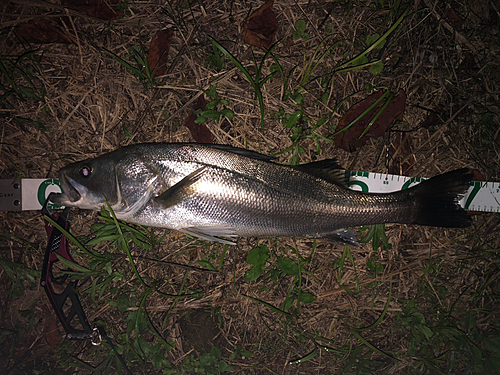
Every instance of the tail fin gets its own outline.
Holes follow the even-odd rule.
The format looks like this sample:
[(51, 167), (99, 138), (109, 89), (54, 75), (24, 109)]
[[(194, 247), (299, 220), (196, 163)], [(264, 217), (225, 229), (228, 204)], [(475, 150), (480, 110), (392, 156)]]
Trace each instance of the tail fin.
[(454, 227), (461, 228), (471, 226), (471, 219), (464, 210), (458, 203), (464, 193), (468, 190), (472, 177), (472, 173), (468, 168), (463, 168), (439, 175), (425, 181), (410, 189), (413, 196), (416, 201), (418, 209), (414, 223), (415, 224), (440, 227)]

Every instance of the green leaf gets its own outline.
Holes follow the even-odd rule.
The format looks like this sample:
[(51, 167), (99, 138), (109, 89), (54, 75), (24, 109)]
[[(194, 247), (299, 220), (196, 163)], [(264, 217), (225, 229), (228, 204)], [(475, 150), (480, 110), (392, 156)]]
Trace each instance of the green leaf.
[(317, 297), (310, 293), (306, 292), (301, 292), (300, 297), (300, 301), (306, 303), (306, 304), (314, 302), (317, 298)]
[(229, 109), (225, 109), (227, 108), (223, 109), (220, 112), (222, 115), (229, 119), (232, 119), (235, 115), (233, 111)]
[[(317, 128), (321, 126), (326, 123), (327, 119), (327, 118), (324, 114), (317, 122), (315, 126), (315, 128)], [(328, 99), (328, 92), (327, 94), (326, 93)]]
[(215, 269), (215, 267), (206, 259), (202, 259), (204, 260), (199, 260), (198, 263), (200, 266), (205, 267), (210, 270), (214, 271)]
[(279, 268), (286, 274), (294, 276), (298, 276), (299, 274), (299, 267), (292, 259), (288, 258), (278, 257), (277, 263)]
[(244, 350), (240, 352), (241, 356), (246, 357), (244, 358), (249, 358), (253, 356), (254, 354), (253, 352), (246, 350)]
[(258, 265), (259, 266), (255, 266), (251, 269), (245, 273), (244, 277), (244, 281), (249, 282), (256, 280), (256, 279), (262, 275), (264, 268), (264, 266)]
[(212, 110), (219, 104), (219, 100), (214, 100), (210, 102), (211, 103), (206, 104), (205, 109), (208, 110)]
[(207, 121), (208, 119), (207, 117), (201, 116), (199, 117), (193, 121), (197, 124), (201, 124)]
[(303, 102), (303, 97), (301, 93), (300, 92), (296, 92), (292, 98), (292, 100), (293, 100), (298, 104), (302, 104)]
[(120, 237), (120, 235), (118, 234), (112, 234), (114, 235), (98, 236), (91, 240), (86, 243), (86, 246), (92, 246), (103, 242), (110, 241), (114, 241)]
[(290, 128), (294, 127), (299, 120), (302, 116), (303, 112), (300, 110), (298, 110), (288, 118), (286, 123), (285, 126), (286, 128)]
[(469, 312), (468, 312), (465, 319), (465, 325), (467, 330), (469, 330), (473, 329), (476, 325), (476, 320), (473, 314)]
[(232, 371), (232, 370), (236, 367), (232, 365), (228, 365), (228, 364), (226, 361), (222, 360), (218, 362), (218, 368), (220, 372)]
[(378, 62), (371, 66), (369, 70), (369, 71), (372, 75), (376, 75), (380, 74), (383, 70), (384, 68), (384, 64), (380, 61), (378, 61)]
[(426, 326), (422, 325), (420, 328), (421, 331), (425, 336), (427, 340), (431, 338), (433, 335), (433, 333), (431, 329)]
[(292, 307), (294, 300), (295, 299), (291, 296), (288, 296), (283, 303), (282, 307), (283, 311), (287, 311), (288, 310)]
[(500, 337), (496, 336), (497, 337), (493, 336), (494, 337), (488, 337), (484, 342), (485, 348), (490, 351), (496, 353), (500, 353)]
[(92, 271), (71, 261), (65, 258), (64, 258), (57, 253), (55, 253), (55, 254), (59, 261), (74, 271), (83, 272), (81, 273), (90, 272)]
[(295, 22), (295, 27), (298, 31), (303, 32), (304, 32), (306, 28), (306, 24), (305, 20), (301, 19), (300, 19)]
[(221, 113), (215, 110), (206, 110), (202, 112), (202, 115), (207, 118), (216, 119), (220, 118)]
[(199, 357), (200, 365), (204, 367), (211, 367), (215, 366), (216, 361), (214, 357), (209, 353), (205, 353)]
[(210, 352), (210, 354), (213, 358), (217, 359), (221, 357), (222, 353), (221, 352), (217, 347), (213, 346)]
[(261, 245), (257, 247), (252, 249), (247, 256), (246, 263), (249, 264), (259, 266), (264, 266), (269, 258), (269, 250), (267, 246), (265, 245)]
[(352, 65), (356, 66), (358, 65), (362, 65), (368, 63), (368, 58), (364, 55), (362, 55), (357, 58), (353, 60), (352, 61)]
[(132, 240), (136, 245), (145, 250), (148, 250), (152, 248), (151, 244), (148, 243), (139, 239), (135, 236), (133, 234), (132, 239)]
[(367, 265), (368, 270), (372, 271), (375, 270), (376, 264), (374, 260), (368, 260)]

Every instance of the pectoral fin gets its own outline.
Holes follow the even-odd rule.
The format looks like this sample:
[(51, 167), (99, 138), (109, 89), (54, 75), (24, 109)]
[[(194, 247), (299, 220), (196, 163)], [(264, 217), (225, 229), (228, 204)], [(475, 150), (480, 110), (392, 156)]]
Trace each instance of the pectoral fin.
[(166, 209), (176, 205), (180, 203), (189, 197), (194, 191), (193, 186), (203, 175), (204, 171), (206, 167), (202, 167), (191, 173), (185, 177), (180, 181), (155, 198), (154, 197), (155, 201), (159, 203), (162, 207)]

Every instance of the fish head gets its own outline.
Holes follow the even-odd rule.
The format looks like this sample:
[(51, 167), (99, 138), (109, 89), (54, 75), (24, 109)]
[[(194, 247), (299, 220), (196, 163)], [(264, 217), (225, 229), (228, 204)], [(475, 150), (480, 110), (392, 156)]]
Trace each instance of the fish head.
[(118, 203), (119, 197), (118, 187), (116, 183), (116, 162), (112, 159), (108, 158), (98, 157), (99, 158), (89, 159), (68, 165), (58, 171), (60, 184), (64, 192), (51, 197), (52, 202), (65, 207), (77, 207), (83, 209), (99, 210), (108, 201), (111, 206), (115, 206)]
[(130, 147), (117, 150), (93, 159), (89, 159), (68, 165), (59, 171), (60, 184), (64, 192), (51, 197), (52, 202), (64, 207), (77, 207), (83, 209), (100, 210), (101, 206), (105, 206), (107, 201), (119, 219), (124, 219), (134, 214), (146, 205), (157, 190), (162, 188), (160, 183), (161, 179), (159, 170), (147, 155), (141, 152), (135, 147)]

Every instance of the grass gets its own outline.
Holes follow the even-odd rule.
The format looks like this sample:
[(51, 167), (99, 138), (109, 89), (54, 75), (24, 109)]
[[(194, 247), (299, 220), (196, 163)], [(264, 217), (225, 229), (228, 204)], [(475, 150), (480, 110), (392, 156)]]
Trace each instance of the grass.
[[(124, 18), (110, 23), (70, 12), (80, 45), (21, 45), (11, 37), (15, 30), (7, 29), (1, 42), (1, 87), (0, 172), (3, 179), (24, 173), (27, 177), (54, 177), (57, 169), (71, 161), (88, 158), (133, 142), (187, 142), (193, 139), (182, 125), (197, 95), (207, 95), (209, 104), (196, 114), (214, 135), (215, 141), (277, 156), (278, 162), (294, 164), (334, 157), (349, 170), (399, 173), (411, 161), (413, 176), (431, 176), (456, 167), (476, 167), (487, 180), (499, 181), (496, 99), (498, 92), (498, 50), (488, 30), (499, 30), (493, 11), (478, 20), (466, 17), (459, 26), (449, 19), (450, 11), (436, 7), (426, 10), (415, 2), (384, 1), (296, 4), (275, 1), (273, 8), (281, 24), (272, 49), (264, 52), (241, 43), (240, 29), (251, 10), (237, 2), (193, 3), (174, 2), (155, 12), (148, 4), (128, 4)], [(80, 272), (70, 276), (81, 279), (79, 293), (91, 323), (97, 322), (107, 333), (99, 347), (64, 340), (54, 351), (46, 341), (49, 320), (43, 311), (46, 300), (37, 283), (46, 240), (41, 216), (33, 212), (1, 213), (0, 234), (0, 352), (6, 373), (135, 373), (347, 374), (494, 373), (500, 370), (498, 331), (498, 214), (475, 216), (472, 229), (455, 230), (393, 225), (360, 228), (361, 248), (346, 247), (315, 240), (285, 238), (241, 239), (237, 247), (210, 243), (172, 232), (120, 223), (107, 209), (95, 214), (76, 210), (72, 213), (71, 250), (78, 265), (64, 264)], [(387, 88), (387, 95), (402, 88), (409, 95), (403, 125), (351, 154), (332, 147), (340, 117), (373, 88)], [(174, 26), (168, 73), (158, 82), (147, 65), (148, 42), (158, 30)], [(18, 9), (6, 4), (1, 18), (11, 28), (27, 16), (41, 17), (47, 10), (40, 5), (20, 4)], [(440, 120), (428, 127), (420, 126), (430, 113), (439, 113)], [(470, 57), (470, 45), (489, 53), (478, 60)], [(461, 15), (474, 14), (459, 4), (449, 5)], [(67, 14), (51, 8), (53, 19)], [(410, 147), (397, 140), (404, 134)]]

